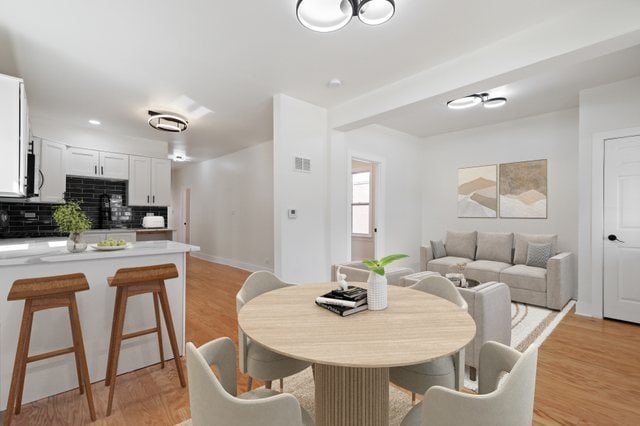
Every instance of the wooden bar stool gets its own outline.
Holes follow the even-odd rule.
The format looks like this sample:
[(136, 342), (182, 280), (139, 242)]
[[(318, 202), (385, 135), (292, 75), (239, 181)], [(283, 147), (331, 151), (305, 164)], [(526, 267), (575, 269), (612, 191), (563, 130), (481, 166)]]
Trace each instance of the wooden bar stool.
[[(18, 280), (14, 282), (7, 297), (7, 301), (25, 300), (21, 325), (8, 401), (3, 423), (9, 426), (13, 412), (20, 414), (27, 364), (65, 354), (74, 353), (80, 394), (86, 393), (91, 420), (95, 421), (96, 417), (81, 329), (75, 294), (76, 292), (88, 290), (89, 286), (84, 274), (77, 274)], [(29, 347), (34, 313), (39, 311), (67, 306), (69, 313), (73, 343), (72, 347), (56, 350), (42, 354), (29, 356)]]
[[(161, 325), (158, 303), (161, 306), (181, 386), (186, 386), (182, 365), (165, 285), (165, 280), (179, 277), (175, 264), (164, 264), (144, 267), (126, 268), (117, 271), (115, 277), (108, 278), (108, 282), (111, 287), (116, 287), (116, 296), (105, 384), (110, 387), (107, 411), (107, 417), (111, 414), (119, 356), (122, 340), (138, 337), (153, 333), (157, 333), (161, 365), (164, 369), (164, 362)], [(154, 304), (156, 327), (127, 334), (123, 334), (124, 323), (126, 311), (127, 299), (132, 296), (140, 295), (152, 292)]]

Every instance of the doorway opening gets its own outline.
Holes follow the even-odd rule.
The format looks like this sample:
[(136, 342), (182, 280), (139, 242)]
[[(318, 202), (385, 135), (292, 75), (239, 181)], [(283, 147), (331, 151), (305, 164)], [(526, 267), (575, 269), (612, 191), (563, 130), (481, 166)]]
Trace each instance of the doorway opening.
[(379, 173), (379, 165), (375, 162), (363, 159), (351, 158), (350, 188), (351, 200), (350, 210), (351, 224), (350, 230), (351, 252), (351, 260), (375, 259), (377, 246), (377, 227), (376, 222), (377, 216), (376, 212)]

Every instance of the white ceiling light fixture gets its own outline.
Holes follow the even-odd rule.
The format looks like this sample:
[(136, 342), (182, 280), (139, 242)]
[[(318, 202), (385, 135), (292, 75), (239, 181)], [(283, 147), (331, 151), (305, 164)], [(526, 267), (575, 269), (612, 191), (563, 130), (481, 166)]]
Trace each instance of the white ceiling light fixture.
[(148, 120), (148, 124), (152, 127), (158, 130), (177, 133), (182, 132), (186, 130), (188, 125), (188, 121), (184, 118), (178, 115), (169, 113), (161, 113), (152, 111), (148, 111), (150, 117)]
[(323, 33), (336, 31), (346, 26), (351, 20), (353, 16), (357, 16), (364, 23), (368, 25), (380, 25), (390, 20), (395, 13), (395, 0), (298, 0), (296, 8), (296, 14), (299, 21), (305, 27), (314, 31)]
[(91, 124), (96, 126), (101, 125), (101, 122), (98, 120), (94, 119), (90, 119), (88, 122)]
[(485, 108), (498, 108), (505, 105), (507, 102), (507, 98), (503, 97), (498, 97), (490, 98), (489, 93), (482, 93), (480, 94), (473, 94), (469, 95), (456, 99), (447, 102), (447, 106), (451, 109), (465, 109), (473, 107), (482, 103)]
[(343, 83), (342, 82), (339, 78), (332, 78), (327, 84), (328, 87), (331, 88), (336, 88), (341, 87)]

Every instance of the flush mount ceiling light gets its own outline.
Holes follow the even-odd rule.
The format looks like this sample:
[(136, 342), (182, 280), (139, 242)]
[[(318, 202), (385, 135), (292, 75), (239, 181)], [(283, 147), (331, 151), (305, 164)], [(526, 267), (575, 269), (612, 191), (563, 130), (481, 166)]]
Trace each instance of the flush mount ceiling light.
[(307, 28), (317, 32), (330, 32), (338, 30), (347, 25), (351, 20), (353, 16), (358, 16), (361, 21), (368, 25), (379, 25), (386, 22), (391, 19), (395, 12), (395, 0), (298, 0), (296, 8), (296, 14), (300, 23)]
[(504, 97), (500, 97), (490, 98), (489, 93), (482, 93), (480, 94), (473, 94), (447, 102), (447, 106), (451, 109), (464, 109), (473, 107), (482, 103), (485, 108), (497, 108), (502, 106), (506, 104), (508, 100)]
[(182, 117), (175, 114), (165, 113), (160, 113), (152, 111), (148, 111), (150, 117), (148, 120), (149, 125), (154, 128), (158, 130), (178, 133), (186, 130), (188, 125), (188, 121)]
[(101, 122), (98, 120), (94, 119), (90, 119), (88, 122), (93, 125), (101, 125)]

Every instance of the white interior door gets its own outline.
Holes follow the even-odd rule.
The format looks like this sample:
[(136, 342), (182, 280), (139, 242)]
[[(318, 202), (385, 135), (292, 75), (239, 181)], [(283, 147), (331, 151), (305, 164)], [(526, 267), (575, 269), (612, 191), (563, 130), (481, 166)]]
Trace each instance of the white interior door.
[(604, 317), (640, 323), (640, 136), (623, 138), (607, 140), (605, 144), (605, 177), (604, 218), (605, 241), (604, 258)]

